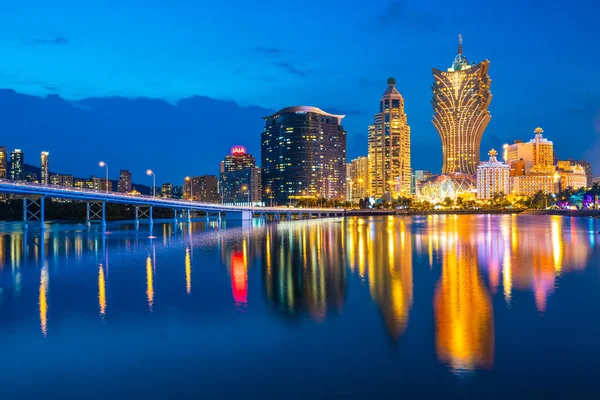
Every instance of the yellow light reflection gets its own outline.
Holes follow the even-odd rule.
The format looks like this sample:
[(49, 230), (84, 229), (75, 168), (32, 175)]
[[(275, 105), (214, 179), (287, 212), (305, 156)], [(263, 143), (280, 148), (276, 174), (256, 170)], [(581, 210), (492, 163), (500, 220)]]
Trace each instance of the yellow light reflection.
[(41, 272), (40, 280), (39, 295), (39, 314), (40, 318), (41, 330), (45, 338), (47, 335), (47, 316), (48, 310), (47, 295), (48, 277), (46, 268), (44, 267)]
[(191, 264), (190, 249), (186, 247), (185, 264), (186, 288), (187, 295), (191, 293)]
[(98, 280), (98, 286), (99, 290), (98, 295), (100, 313), (103, 317), (105, 315), (106, 307), (106, 290), (105, 277), (102, 264), (99, 265)]
[(146, 261), (147, 292), (146, 291), (149, 308), (150, 312), (154, 311), (153, 310), (154, 291), (153, 284), (153, 275), (152, 260), (149, 254)]

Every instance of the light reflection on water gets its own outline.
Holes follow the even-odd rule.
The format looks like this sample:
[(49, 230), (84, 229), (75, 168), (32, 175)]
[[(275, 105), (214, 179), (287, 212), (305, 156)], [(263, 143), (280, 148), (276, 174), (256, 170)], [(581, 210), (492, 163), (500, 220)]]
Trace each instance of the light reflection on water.
[[(230, 332), (259, 320), (265, 333), (292, 321), (305, 333), (295, 344), (310, 355), (312, 341), (321, 340), (314, 329), (318, 324), (347, 337), (359, 334), (347, 329), (339, 330), (340, 321), (349, 321), (361, 335), (360, 346), (364, 347), (366, 362), (378, 352), (382, 331), (392, 345), (387, 353), (402, 352), (404, 339), (424, 337), (418, 346), (433, 352), (438, 363), (454, 374), (470, 371), (494, 371), (497, 354), (502, 354), (496, 343), (503, 338), (495, 331), (514, 313), (521, 313), (533, 305), (538, 314), (526, 323), (535, 324), (561, 305), (551, 301), (561, 279), (575, 272), (583, 273), (591, 259), (597, 260), (596, 239), (598, 227), (597, 221), (553, 216), (449, 216), (356, 218), (344, 220), (304, 221), (243, 226), (170, 224), (156, 225), (152, 231), (116, 225), (108, 232), (89, 231), (76, 226), (56, 226), (44, 233), (14, 229), (0, 236), (0, 314), (14, 329), (0, 334), (0, 338), (15, 340), (21, 332), (31, 333), (31, 286), (37, 281), (38, 331), (45, 342), (62, 337), (77, 339), (77, 320), (88, 324), (95, 313), (100, 336), (110, 326), (118, 326), (128, 319), (163, 321), (177, 317), (184, 321), (203, 317), (209, 330), (211, 320), (227, 325), (222, 340), (235, 340)], [(259, 342), (257, 351), (271, 352), (270, 342)], [(119, 336), (106, 332), (106, 337), (119, 342)], [(406, 348), (406, 365), (414, 364)], [(430, 315), (433, 327), (423, 322)], [(95, 298), (95, 305), (88, 301), (88, 294)], [(140, 307), (145, 295), (145, 313)]]

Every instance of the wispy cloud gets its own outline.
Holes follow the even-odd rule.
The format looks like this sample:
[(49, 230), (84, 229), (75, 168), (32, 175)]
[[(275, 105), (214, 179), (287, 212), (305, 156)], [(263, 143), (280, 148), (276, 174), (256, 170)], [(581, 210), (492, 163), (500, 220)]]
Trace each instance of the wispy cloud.
[[(419, 8), (413, 8), (408, 6), (406, 1), (400, 0), (392, 0), (384, 10), (383, 12), (365, 23), (360, 23), (357, 25), (358, 29), (371, 31), (376, 30), (382, 30), (394, 27), (406, 27), (411, 29), (428, 30), (432, 30), (434, 26), (439, 25), (440, 18), (437, 14), (430, 10)], [(437, 20), (436, 24), (431, 23)]]
[(69, 44), (69, 40), (63, 36), (59, 36), (51, 39), (44, 39), (40, 38), (34, 39), (31, 43), (35, 45), (65, 45)]
[(299, 77), (304, 77), (308, 76), (308, 71), (300, 69), (301, 68), (296, 67), (288, 62), (282, 61), (280, 62), (274, 62), (273, 65), (286, 72), (292, 75), (301, 76)]
[(254, 52), (260, 54), (268, 56), (276, 56), (280, 55), (284, 52), (281, 48), (271, 47), (258, 47), (254, 49)]

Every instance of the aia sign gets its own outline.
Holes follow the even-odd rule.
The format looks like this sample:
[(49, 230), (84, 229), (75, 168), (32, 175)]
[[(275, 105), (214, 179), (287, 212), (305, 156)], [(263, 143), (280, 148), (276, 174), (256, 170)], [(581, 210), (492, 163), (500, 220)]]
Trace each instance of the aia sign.
[(242, 146), (234, 146), (233, 148), (232, 146), (231, 153), (233, 155), (242, 155), (246, 154), (246, 148)]

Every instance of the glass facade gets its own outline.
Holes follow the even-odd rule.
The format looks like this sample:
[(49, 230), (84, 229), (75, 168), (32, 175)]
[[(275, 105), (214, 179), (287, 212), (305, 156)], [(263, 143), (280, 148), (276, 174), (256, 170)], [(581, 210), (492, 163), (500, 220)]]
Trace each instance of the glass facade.
[(261, 159), (263, 200), (278, 204), (285, 204), (292, 200), (304, 197), (315, 198), (344, 199), (346, 192), (346, 133), (340, 122), (344, 115), (335, 115), (327, 113), (315, 107), (299, 106), (282, 109), (274, 115), (265, 117), (266, 124), (261, 137)]
[(491, 118), (488, 108), (492, 98), (490, 90), (491, 79), (488, 74), (490, 62), (486, 60), (478, 64), (469, 64), (466, 58), (462, 53), (462, 38), (459, 37), (459, 50), (452, 67), (445, 71), (433, 69), (434, 82), (432, 87), (433, 93), (432, 104), (433, 108), (433, 124), (441, 137), (443, 153), (443, 161), (442, 174), (456, 173), (475, 174), (480, 161), (480, 145), (483, 134)]
[(410, 139), (410, 128), (407, 123), (407, 116), (404, 111), (404, 102), (403, 98), (396, 88), (396, 82), (395, 78), (388, 78), (388, 87), (380, 101), (380, 110), (374, 117), (374, 124), (369, 126), (368, 133), (369, 187), (369, 195), (379, 198), (388, 193), (394, 197), (401, 196), (409, 196), (411, 192)]

